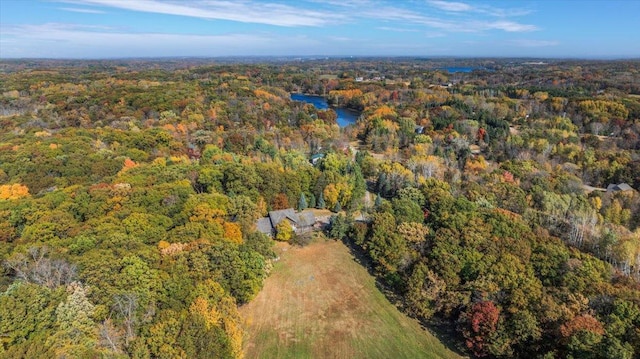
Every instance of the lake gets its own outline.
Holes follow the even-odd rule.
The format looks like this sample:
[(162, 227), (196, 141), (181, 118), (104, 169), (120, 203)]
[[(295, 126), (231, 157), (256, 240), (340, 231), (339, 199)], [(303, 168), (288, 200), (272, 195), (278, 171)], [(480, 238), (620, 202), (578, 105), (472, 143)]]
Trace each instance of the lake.
[(469, 67), (444, 67), (446, 68), (441, 68), (441, 70), (445, 70), (450, 73), (469, 73), (476, 69), (477, 68)]
[(481, 70), (492, 71), (482, 67), (446, 67), (442, 68), (439, 68), (439, 70), (444, 70), (452, 74), (455, 73), (470, 73), (474, 71), (475, 70)]
[[(330, 108), (325, 98), (321, 96), (301, 94), (299, 93), (291, 93), (291, 100), (313, 104), (317, 109), (324, 110)], [(333, 110), (337, 113), (337, 119), (336, 121), (339, 127), (345, 127), (356, 122), (360, 114), (358, 111), (356, 111), (344, 108), (335, 108), (334, 106)]]

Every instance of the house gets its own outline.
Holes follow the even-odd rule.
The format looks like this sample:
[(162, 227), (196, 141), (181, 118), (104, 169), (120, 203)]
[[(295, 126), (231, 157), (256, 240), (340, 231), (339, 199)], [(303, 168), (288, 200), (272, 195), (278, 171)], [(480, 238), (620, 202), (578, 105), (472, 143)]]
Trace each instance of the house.
[(609, 184), (606, 191), (609, 192), (628, 191), (633, 190), (633, 188), (629, 185), (625, 183), (620, 183), (622, 184)]
[(308, 210), (302, 212), (296, 213), (293, 208), (288, 208), (282, 210), (270, 211), (267, 217), (260, 218), (256, 223), (257, 230), (270, 236), (274, 236), (277, 225), (284, 221), (288, 221), (296, 234), (306, 233), (312, 229), (316, 221), (315, 217), (312, 211)]
[(311, 156), (310, 161), (314, 166), (318, 163), (318, 161), (324, 158), (325, 156), (326, 155), (322, 153), (318, 153)]

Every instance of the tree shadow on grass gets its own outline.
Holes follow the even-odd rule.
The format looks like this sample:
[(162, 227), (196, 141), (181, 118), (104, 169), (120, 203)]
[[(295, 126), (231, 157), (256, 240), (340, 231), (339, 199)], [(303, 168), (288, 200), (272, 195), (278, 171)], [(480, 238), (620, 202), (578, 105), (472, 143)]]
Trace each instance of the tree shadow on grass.
[(454, 324), (448, 321), (436, 318), (428, 320), (411, 315), (407, 309), (403, 298), (394, 291), (376, 272), (371, 258), (365, 253), (363, 249), (354, 243), (348, 237), (344, 237), (341, 241), (349, 250), (355, 262), (356, 262), (367, 270), (369, 274), (375, 278), (375, 284), (377, 289), (403, 314), (418, 321), (423, 329), (427, 331), (442, 343), (446, 348), (463, 357), (468, 357), (468, 355), (464, 350), (465, 346), (457, 332)]

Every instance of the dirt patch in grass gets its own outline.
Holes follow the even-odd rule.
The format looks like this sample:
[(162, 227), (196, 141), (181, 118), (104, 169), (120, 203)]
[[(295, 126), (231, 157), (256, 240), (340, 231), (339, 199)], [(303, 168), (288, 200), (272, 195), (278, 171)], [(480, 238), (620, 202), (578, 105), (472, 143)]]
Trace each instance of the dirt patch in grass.
[(278, 243), (277, 251), (280, 258), (261, 292), (252, 302), (242, 307), (240, 311), (245, 321), (245, 350), (247, 358), (452, 358), (457, 357), (428, 332), (422, 329), (418, 323), (399, 312), (375, 286), (375, 280), (356, 262), (346, 246), (342, 242), (327, 241), (297, 248), (284, 243)]

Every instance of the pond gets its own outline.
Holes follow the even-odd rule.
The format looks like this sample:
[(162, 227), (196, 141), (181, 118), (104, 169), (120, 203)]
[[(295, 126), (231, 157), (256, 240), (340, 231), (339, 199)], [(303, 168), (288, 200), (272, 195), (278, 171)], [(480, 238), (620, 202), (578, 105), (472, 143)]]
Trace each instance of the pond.
[(474, 70), (493, 71), (484, 67), (442, 67), (444, 68), (439, 68), (439, 70), (444, 70), (451, 74), (458, 73), (470, 73), (474, 71)]
[(450, 73), (470, 73), (477, 68), (471, 67), (445, 67), (439, 69), (444, 70)]
[[(338, 108), (334, 107), (332, 108), (337, 114), (337, 119), (336, 121), (339, 127), (345, 127), (356, 122), (360, 114), (358, 111), (348, 109), (344, 108)], [(319, 96), (302, 94), (298, 93), (291, 93), (291, 100), (309, 103), (314, 105), (318, 109), (324, 110), (330, 108), (325, 97)]]

